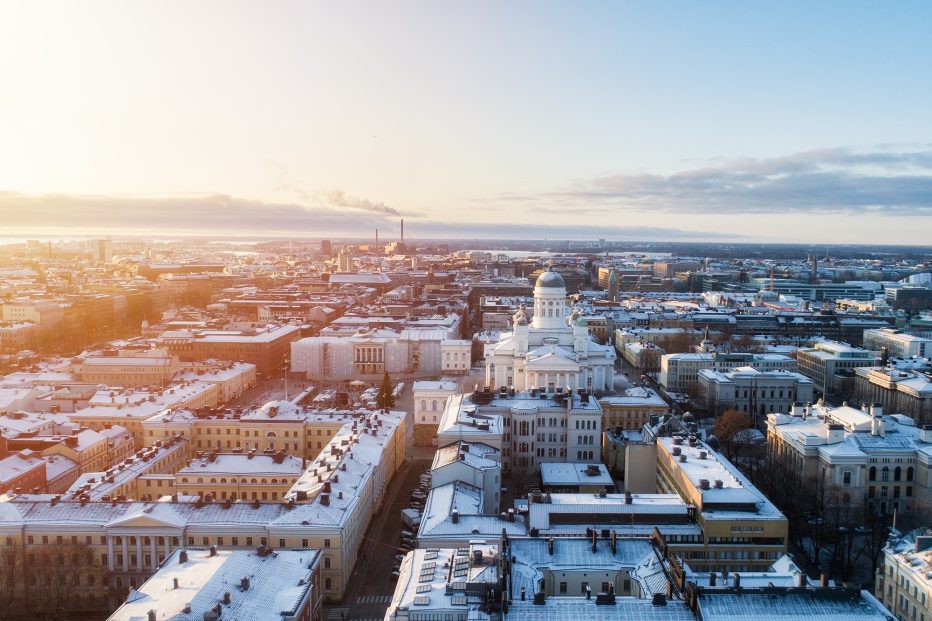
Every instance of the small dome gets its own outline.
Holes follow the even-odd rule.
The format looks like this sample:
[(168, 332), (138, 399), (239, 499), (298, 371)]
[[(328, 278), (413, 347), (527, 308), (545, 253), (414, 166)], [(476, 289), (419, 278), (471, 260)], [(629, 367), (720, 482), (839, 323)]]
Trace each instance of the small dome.
[(563, 278), (559, 273), (549, 270), (540, 275), (537, 280), (535, 287), (540, 288), (561, 288), (565, 289), (565, 283)]

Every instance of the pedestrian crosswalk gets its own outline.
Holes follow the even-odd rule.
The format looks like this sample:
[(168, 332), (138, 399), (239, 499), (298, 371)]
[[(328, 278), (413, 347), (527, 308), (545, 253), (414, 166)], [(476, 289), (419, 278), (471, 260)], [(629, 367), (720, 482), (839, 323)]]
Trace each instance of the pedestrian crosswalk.
[(386, 604), (390, 602), (393, 597), (390, 595), (368, 595), (356, 597), (356, 605), (373, 604)]
[(343, 621), (348, 618), (350, 608), (346, 607), (341, 607), (339, 608), (328, 608), (326, 617), (327, 621)]

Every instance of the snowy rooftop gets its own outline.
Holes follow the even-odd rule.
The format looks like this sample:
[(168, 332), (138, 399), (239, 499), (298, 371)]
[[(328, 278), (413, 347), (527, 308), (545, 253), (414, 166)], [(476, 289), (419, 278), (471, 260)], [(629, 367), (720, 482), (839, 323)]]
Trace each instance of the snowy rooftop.
[(600, 463), (589, 464), (577, 463), (565, 463), (547, 462), (540, 465), (543, 486), (605, 486), (612, 487), (614, 483), (605, 465)]
[(481, 442), (469, 442), (461, 441), (439, 448), (435, 453), (432, 469), (436, 469), (455, 462), (462, 462), (471, 467), (480, 470), (494, 469), (500, 467), (501, 455), (497, 449)]
[(886, 621), (893, 617), (870, 593), (853, 588), (847, 589), (834, 588), (830, 589), (762, 588), (745, 587), (742, 581), (742, 589), (700, 589), (698, 599), (699, 612), (703, 621), (736, 621), (750, 619), (757, 621), (784, 621), (788, 618), (823, 619), (827, 621)]
[(227, 474), (244, 475), (277, 475), (298, 476), (302, 471), (302, 459), (289, 455), (283, 455), (280, 460), (273, 455), (258, 454), (256, 455), (223, 453), (216, 455), (193, 459), (188, 465), (177, 472), (176, 476), (195, 475)]
[(292, 514), (292, 521), (296, 523), (307, 521), (314, 524), (342, 526), (352, 513), (352, 509), (358, 499), (358, 495), (367, 489), (365, 484), (381, 460), (393, 458), (385, 455), (386, 449), (407, 415), (402, 412), (370, 412), (367, 417), (344, 425), (323, 449), (315, 460), (309, 463), (305, 471), (284, 498), (301, 503)]
[(599, 402), (604, 405), (653, 405), (667, 407), (666, 402), (652, 389), (645, 387), (632, 387), (624, 390), (623, 394), (599, 398)]
[[(707, 519), (738, 519), (742, 517), (783, 520), (784, 516), (736, 467), (701, 441), (696, 441), (694, 447), (684, 438), (679, 445), (674, 437), (658, 437), (657, 442), (671, 457), (673, 465), (681, 470), (701, 496), (701, 514)], [(678, 456), (672, 453), (679, 452)]]
[[(111, 615), (108, 621), (146, 621), (149, 610), (154, 610), (157, 618), (198, 621), (205, 619), (205, 614), (224, 600), (225, 593), (230, 593), (230, 604), (222, 604), (222, 618), (239, 619), (254, 621), (278, 621), (296, 615), (302, 607), (310, 605), (312, 567), (317, 561), (320, 552), (312, 549), (296, 550), (282, 550), (263, 556), (251, 551), (235, 550), (220, 550), (212, 557), (207, 550), (188, 549), (186, 563), (178, 561), (182, 550), (177, 550), (167, 558), (159, 570), (136, 591), (132, 591), (126, 602)], [(242, 578), (248, 579), (248, 585), (243, 584)], [(184, 612), (186, 606), (190, 606), (190, 612)], [(177, 578), (178, 587), (173, 586)]]

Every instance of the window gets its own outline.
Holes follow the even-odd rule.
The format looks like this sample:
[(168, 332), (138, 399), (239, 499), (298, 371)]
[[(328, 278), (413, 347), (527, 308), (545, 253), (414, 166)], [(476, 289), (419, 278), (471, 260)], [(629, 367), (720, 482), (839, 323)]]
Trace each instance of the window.
[(329, 539), (324, 539), (324, 547), (327, 548), (331, 547), (331, 540)]
[(876, 478), (877, 470), (875, 466), (871, 466), (869, 470), (869, 481), (876, 481)]
[(560, 582), (559, 585), (559, 593), (564, 594), (568, 593), (567, 592), (567, 582)]
[(326, 569), (330, 569), (331, 567), (331, 558), (329, 557), (325, 557), (324, 560), (324, 568)]
[(851, 471), (847, 471), (843, 473), (843, 483), (846, 487), (851, 485)]

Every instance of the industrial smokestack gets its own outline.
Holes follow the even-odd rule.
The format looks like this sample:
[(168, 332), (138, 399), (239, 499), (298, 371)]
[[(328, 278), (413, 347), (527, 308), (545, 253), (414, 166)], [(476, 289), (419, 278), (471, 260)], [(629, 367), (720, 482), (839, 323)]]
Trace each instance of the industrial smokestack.
[(404, 244), (404, 221), (402, 217), (401, 221), (400, 236), (400, 240), (401, 244)]

